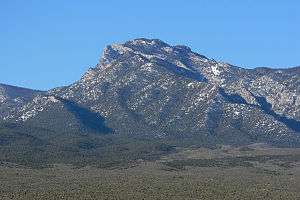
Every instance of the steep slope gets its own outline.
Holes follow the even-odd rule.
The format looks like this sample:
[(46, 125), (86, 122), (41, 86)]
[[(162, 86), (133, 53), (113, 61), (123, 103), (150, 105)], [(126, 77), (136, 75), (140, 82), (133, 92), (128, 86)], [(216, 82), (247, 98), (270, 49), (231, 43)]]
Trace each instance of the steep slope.
[(153, 40), (141, 38), (121, 44), (114, 44), (106, 47), (98, 64), (86, 72), (80, 80), (69, 86), (51, 90), (45, 95), (38, 96), (21, 108), (19, 112), (10, 116), (9, 120), (21, 122), (25, 124), (34, 124), (57, 131), (61, 130), (80, 131), (95, 131), (120, 134), (148, 135), (154, 138), (160, 137), (200, 135), (204, 137), (214, 137), (219, 143), (242, 144), (259, 141), (288, 146), (299, 145), (300, 119), (300, 77), (299, 68), (279, 69), (258, 68), (253, 70), (240, 68), (226, 63), (221, 63), (191, 51), (187, 46), (171, 46), (159, 40)]

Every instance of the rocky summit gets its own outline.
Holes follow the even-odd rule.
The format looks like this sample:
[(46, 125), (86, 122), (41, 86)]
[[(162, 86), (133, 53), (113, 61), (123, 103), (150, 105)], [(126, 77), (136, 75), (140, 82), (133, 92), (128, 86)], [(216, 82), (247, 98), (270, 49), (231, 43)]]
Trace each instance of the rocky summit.
[(155, 138), (158, 140), (172, 136), (174, 138), (190, 137), (213, 138), (214, 142), (235, 145), (261, 142), (283, 146), (300, 146), (300, 67), (283, 69), (261, 68), (247, 69), (216, 61), (192, 51), (189, 47), (180, 45), (172, 46), (160, 40), (140, 38), (129, 41), (122, 44), (113, 44), (106, 47), (97, 65), (86, 72), (81, 79), (68, 86), (55, 88), (44, 92), (18, 88), (4, 85), (0, 85), (0, 116), (2, 123), (35, 127), (55, 132), (90, 134), (136, 135)]

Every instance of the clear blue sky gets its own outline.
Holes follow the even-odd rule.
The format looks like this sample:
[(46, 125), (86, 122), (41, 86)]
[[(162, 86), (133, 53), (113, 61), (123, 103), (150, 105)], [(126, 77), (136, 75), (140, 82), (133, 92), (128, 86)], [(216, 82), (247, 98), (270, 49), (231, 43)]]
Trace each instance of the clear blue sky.
[(121, 42), (138, 37), (159, 38), (171, 44), (184, 44), (189, 46), (194, 50), (209, 57), (241, 66), (248, 67), (266, 66), (275, 67), (284, 67), (300, 65), (300, 1), (296, 0), (179, 0), (118, 0), (86, 0), (0, 0), (0, 82), (15, 85), (38, 89), (46, 89), (69, 84), (78, 79), (89, 68), (96, 64), (106, 44)]

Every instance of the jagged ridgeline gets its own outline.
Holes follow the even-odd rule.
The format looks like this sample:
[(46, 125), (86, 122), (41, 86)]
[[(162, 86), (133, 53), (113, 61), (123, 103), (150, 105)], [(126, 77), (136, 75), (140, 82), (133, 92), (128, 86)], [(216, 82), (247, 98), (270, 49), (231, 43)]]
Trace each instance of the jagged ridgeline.
[(265, 68), (246, 69), (213, 60), (194, 52), (186, 46), (172, 46), (160, 40), (140, 38), (121, 44), (113, 44), (106, 47), (98, 64), (86, 72), (80, 80), (68, 86), (56, 88), (48, 91), (37, 91), (0, 84), (0, 116), (1, 120), (0, 137), (1, 161), (13, 162), (32, 163), (38, 160), (44, 163), (66, 162), (71, 163), (96, 163), (103, 165), (110, 163), (126, 163), (130, 160), (139, 159), (154, 159), (165, 153), (172, 152), (176, 146), (185, 146), (194, 145), (214, 147), (219, 144), (242, 145), (257, 142), (262, 142), (279, 146), (300, 147), (300, 68), (277, 69)]

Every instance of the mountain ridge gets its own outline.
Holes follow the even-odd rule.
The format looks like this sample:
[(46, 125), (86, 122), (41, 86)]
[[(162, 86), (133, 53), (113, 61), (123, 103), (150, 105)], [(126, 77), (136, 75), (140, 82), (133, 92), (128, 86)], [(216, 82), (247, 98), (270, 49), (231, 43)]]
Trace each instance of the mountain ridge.
[[(258, 139), (266, 142), (287, 143), (299, 140), (300, 102), (300, 78), (299, 67), (284, 69), (258, 68), (246, 69), (229, 64), (215, 61), (192, 51), (189, 47), (181, 45), (172, 46), (158, 39), (150, 39), (140, 38), (120, 44), (108, 45), (104, 50), (98, 64), (94, 67), (89, 69), (79, 80), (68, 86), (55, 88), (43, 93), (38, 93), (32, 100), (21, 105), (19, 110), (12, 112), (6, 117), (0, 116), (3, 120), (27, 124), (39, 124), (43, 127), (59, 130), (68, 124), (67, 130), (80, 131), (83, 125), (79, 118), (67, 108), (63, 101), (70, 101), (90, 112), (90, 117), (95, 113), (105, 120), (105, 126), (117, 134), (149, 134), (156, 138), (168, 135), (191, 134), (215, 135), (233, 143), (235, 139), (232, 133), (248, 138), (245, 142)], [(69, 116), (67, 124), (65, 116)], [(53, 118), (48, 116), (57, 116)]]

